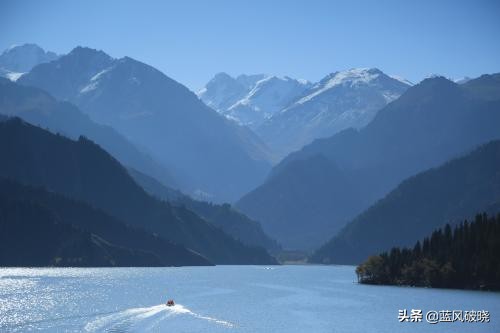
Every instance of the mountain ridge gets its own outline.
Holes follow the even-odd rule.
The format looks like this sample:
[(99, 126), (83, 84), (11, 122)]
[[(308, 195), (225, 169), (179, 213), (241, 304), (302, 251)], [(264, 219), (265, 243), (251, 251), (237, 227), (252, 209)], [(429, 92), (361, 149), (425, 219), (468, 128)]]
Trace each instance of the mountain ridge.
[(500, 141), (492, 141), (463, 156), (453, 159), (438, 167), (424, 171), (405, 180), (386, 196), (378, 201), (345, 226), (340, 233), (314, 253), (310, 258), (311, 262), (350, 264), (360, 262), (367, 257), (394, 247), (408, 246), (421, 239), (438, 227), (442, 227), (447, 223), (455, 224), (497, 203), (500, 198)]
[(60, 100), (67, 100), (75, 104), (95, 121), (111, 126), (154, 157), (174, 169), (174, 177), (185, 192), (191, 194), (199, 190), (211, 194), (216, 201), (231, 201), (257, 184), (265, 177), (271, 165), (272, 155), (264, 143), (253, 133), (247, 129), (236, 125), (205, 105), (190, 90), (151, 66), (128, 57), (113, 59), (103, 52), (87, 48), (77, 47), (67, 55), (60, 58), (56, 61), (39, 65), (18, 80), (20, 84), (40, 87)]
[[(291, 172), (296, 165), (295, 161), (305, 161), (316, 155), (321, 155), (338, 166), (321, 177), (341, 177), (353, 185), (342, 189), (346, 191), (356, 190), (358, 194), (357, 200), (348, 205), (331, 201), (322, 205), (321, 210), (331, 212), (320, 219), (308, 221), (308, 232), (326, 218), (338, 227), (352, 219), (370, 204), (381, 198), (400, 183), (403, 179), (429, 168), (438, 166), (450, 159), (483, 143), (500, 138), (497, 128), (500, 123), (500, 99), (495, 99), (500, 89), (498, 81), (485, 78), (471, 81), (463, 85), (458, 85), (442, 77), (437, 77), (425, 80), (409, 89), (399, 98), (380, 110), (370, 124), (361, 129), (347, 129), (328, 138), (320, 139), (289, 155), (273, 168), (265, 183), (241, 198), (235, 205), (245, 214), (260, 221), (265, 231), (269, 231), (269, 226), (289, 223), (299, 228), (304, 222), (296, 219), (297, 212), (289, 213), (282, 207), (284, 202), (302, 202), (303, 207), (314, 207), (315, 203), (324, 201), (320, 194), (330, 191), (328, 187), (336, 186), (327, 182), (323, 184), (316, 179), (319, 175)], [(278, 187), (272, 180), (280, 174), (287, 174), (289, 179), (300, 179), (303, 187), (308, 188), (309, 184), (317, 184), (316, 188), (310, 189), (307, 197), (300, 197), (299, 191), (291, 189), (291, 184), (282, 181)], [(298, 246), (283, 242), (283, 234), (269, 233), (286, 247)], [(313, 169), (313, 165), (303, 163), (302, 170)], [(311, 216), (316, 210), (299, 213)], [(273, 198), (267, 202), (257, 199), (262, 197)], [(323, 234), (321, 229), (315, 229), (319, 236)], [(478, 85), (472, 89), (473, 84)]]

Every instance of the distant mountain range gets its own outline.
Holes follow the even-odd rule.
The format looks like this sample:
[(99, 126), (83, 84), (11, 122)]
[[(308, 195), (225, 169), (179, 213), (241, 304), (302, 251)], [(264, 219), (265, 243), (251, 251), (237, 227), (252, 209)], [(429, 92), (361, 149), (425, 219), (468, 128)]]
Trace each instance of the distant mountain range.
[(198, 96), (209, 106), (213, 108), (228, 118), (234, 120), (241, 125), (247, 126), (254, 130), (258, 129), (264, 122), (293, 102), (296, 98), (304, 93), (311, 85), (308, 81), (298, 80), (287, 77), (267, 76), (263, 74), (253, 75), (241, 75), (234, 79), (226, 73), (219, 73), (200, 91), (198, 92)]
[(407, 90), (399, 99), (395, 100), (379, 111), (372, 122), (362, 129), (347, 129), (329, 138), (317, 140), (295, 153), (289, 155), (275, 167), (265, 183), (242, 198), (235, 206), (245, 214), (261, 222), (264, 229), (270, 236), (275, 238), (286, 248), (313, 249), (332, 236), (351, 219), (386, 194), (405, 178), (429, 168), (437, 166), (486, 142), (500, 138), (499, 126), (500, 122), (500, 74), (487, 75), (460, 85), (441, 77), (427, 79)]
[(310, 261), (323, 263), (350, 264), (360, 263), (369, 256), (398, 247), (409, 246), (422, 239), (434, 230), (448, 223), (453, 224), (460, 222), (465, 218), (471, 218), (479, 211), (484, 211), (489, 207), (500, 202), (500, 141), (495, 141), (478, 148), (468, 155), (451, 161), (437, 168), (420, 173), (404, 181), (385, 197), (366, 210), (343, 228), (341, 232), (325, 245), (313, 254)]
[(3, 158), (0, 164), (0, 177), (11, 179), (26, 185), (43, 186), (49, 191), (58, 193), (96, 208), (134, 228), (139, 228), (164, 239), (181, 245), (203, 255), (216, 264), (276, 263), (263, 249), (246, 246), (226, 234), (184, 207), (176, 206), (155, 199), (147, 194), (129, 175), (126, 169), (111, 156), (94, 143), (82, 137), (77, 141), (73, 141), (60, 135), (56, 135), (26, 123), (17, 118), (0, 122), (0, 154)]
[(21, 45), (15, 45), (5, 50), (0, 56), (0, 76), (8, 78), (14, 81), (18, 79), (22, 74), (29, 71), (38, 64), (49, 62), (58, 58), (58, 55), (53, 52), (43, 50), (42, 48), (34, 44), (25, 44)]
[(330, 136), (349, 127), (360, 128), (369, 123), (379, 109), (400, 96), (411, 84), (407, 81), (390, 77), (376, 68), (370, 69), (353, 69), (329, 74), (315, 85), (302, 80), (295, 80), (288, 77), (282, 78), (262, 75), (231, 77), (224, 73), (218, 74), (197, 94), (205, 103), (227, 117), (252, 128), (281, 158), (316, 139)]
[(179, 186), (189, 194), (202, 193), (216, 201), (234, 200), (261, 182), (269, 170), (272, 157), (264, 143), (248, 129), (222, 117), (199, 100), (196, 95), (183, 86), (152, 67), (127, 57), (116, 60), (103, 52), (87, 48), (78, 47), (69, 53), (52, 62), (38, 65), (16, 81), (23, 85), (37, 87), (46, 91), (58, 99), (74, 103), (95, 122), (111, 126), (139, 147), (172, 169)]
[(328, 137), (345, 129), (350, 128), (360, 129), (368, 124), (380, 109), (390, 102), (396, 99), (410, 86), (407, 82), (392, 78), (376, 68), (370, 69), (353, 69), (329, 74), (319, 82), (314, 85), (294, 102), (266, 121), (256, 132), (271, 148), (277, 150), (282, 157), (293, 151), (297, 150), (310, 143), (315, 139)]
[(48, 129), (54, 133), (59, 133), (77, 140), (82, 135), (96, 142), (109, 152), (123, 164), (141, 171), (155, 177), (165, 184), (176, 187), (176, 183), (169, 169), (138, 149), (124, 137), (109, 126), (97, 124), (75, 106), (67, 102), (60, 102), (45, 92), (35, 87), (27, 87), (11, 82), (6, 79), (0, 78), (0, 113), (9, 116), (16, 116), (35, 125)]
[(234, 238), (249, 246), (260, 247), (273, 252), (279, 251), (280, 247), (277, 242), (264, 233), (260, 224), (237, 211), (228, 204), (217, 204), (193, 199), (179, 191), (167, 187), (154, 178), (132, 169), (128, 171), (134, 179), (146, 192), (159, 199), (167, 201), (174, 205), (185, 207), (192, 211), (209, 222)]
[[(0, 224), (9, 234), (0, 236), (0, 265), (146, 266), (277, 263), (268, 253), (314, 253), (309, 260), (316, 263), (355, 263), (392, 246), (407, 246), (444, 223), (462, 220), (479, 211), (497, 211), (500, 204), (498, 177), (498, 141), (492, 142), (466, 156), (477, 147), (500, 138), (500, 73), (452, 81), (435, 75), (415, 85), (374, 68), (357, 68), (331, 73), (317, 83), (261, 74), (236, 76), (218, 73), (197, 95), (153, 67), (128, 57), (116, 59), (101, 51), (79, 46), (62, 57), (32, 44), (9, 48), (0, 57), (0, 85), (0, 182)], [(37, 252), (46, 242), (51, 245)]]

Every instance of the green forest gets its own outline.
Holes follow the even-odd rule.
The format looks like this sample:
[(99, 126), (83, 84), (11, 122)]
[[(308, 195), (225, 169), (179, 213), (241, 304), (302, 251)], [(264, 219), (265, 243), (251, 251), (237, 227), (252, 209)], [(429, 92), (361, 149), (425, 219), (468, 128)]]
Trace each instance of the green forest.
[(370, 257), (356, 268), (358, 282), (368, 284), (381, 284), (428, 287), (493, 290), (500, 290), (500, 214), (495, 217), (489, 217), (485, 214), (476, 215), (474, 222), (465, 221), (453, 227), (448, 224), (443, 228), (435, 230), (430, 237), (425, 238), (422, 242), (418, 241), (413, 248), (394, 248), (387, 252)]

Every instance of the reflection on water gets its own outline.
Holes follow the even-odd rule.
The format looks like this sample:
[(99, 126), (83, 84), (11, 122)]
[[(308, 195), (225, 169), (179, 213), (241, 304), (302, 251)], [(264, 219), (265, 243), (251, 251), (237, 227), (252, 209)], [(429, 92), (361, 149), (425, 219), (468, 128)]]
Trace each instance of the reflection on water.
[[(352, 267), (346, 266), (218, 266), (212, 267), (160, 268), (50, 269), (0, 269), (0, 332), (166, 332), (288, 332), (489, 332), (500, 331), (500, 293), (357, 285)], [(488, 324), (453, 323), (433, 325), (425, 323), (398, 323), (398, 309), (414, 309), (424, 310), (489, 310), (492, 321)], [(177, 302), (175, 306), (167, 307), (164, 302), (171, 298)]]

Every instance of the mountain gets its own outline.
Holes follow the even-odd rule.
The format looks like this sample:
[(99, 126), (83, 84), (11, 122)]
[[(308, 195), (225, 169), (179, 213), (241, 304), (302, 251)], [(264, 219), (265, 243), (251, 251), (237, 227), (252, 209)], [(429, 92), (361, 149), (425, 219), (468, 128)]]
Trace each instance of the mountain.
[[(259, 127), (262, 123), (287, 106), (303, 94), (310, 85), (308, 82), (296, 80), (288, 77), (266, 76), (262, 75), (248, 76), (240, 76), (235, 79), (224, 73), (219, 73), (197, 94), (204, 102), (228, 118), (234, 120), (240, 124), (255, 129)], [(250, 76), (253, 80), (248, 79)]]
[(398, 98), (410, 85), (402, 80), (393, 78), (374, 68), (369, 69), (354, 69), (331, 73), (304, 92), (299, 98), (276, 113), (256, 129), (256, 133), (274, 150), (281, 156), (301, 148), (305, 145), (311, 143), (314, 139), (328, 137), (340, 131), (351, 127), (359, 129), (368, 124), (380, 109), (390, 102)]
[(70, 225), (59, 223), (57, 219), (42, 207), (26, 202), (13, 202), (0, 200), (0, 226), (2, 230), (0, 237), (0, 263), (3, 267), (20, 266), (24, 267), (43, 266), (62, 266), (79, 267), (86, 266), (90, 267), (109, 266), (159, 266), (160, 264), (155, 257), (139, 251), (131, 251), (114, 246), (96, 236), (80, 230)]
[(135, 146), (109, 126), (100, 125), (92, 121), (88, 116), (84, 114), (75, 106), (67, 102), (59, 102), (45, 92), (37, 88), (21, 86), (0, 77), (0, 114), (19, 117), (32, 124), (46, 128), (55, 133), (61, 133), (71, 138), (76, 139), (82, 135), (96, 142), (118, 159), (123, 164), (135, 168), (153, 176), (171, 186), (177, 186), (169, 169), (146, 154), (138, 150)]
[(1, 251), (3, 255), (0, 261), (1, 266), (45, 266), (49, 265), (64, 266), (170, 266), (193, 265), (211, 265), (208, 260), (182, 246), (174, 244), (139, 229), (133, 229), (105, 213), (86, 204), (65, 197), (56, 193), (50, 193), (43, 189), (24, 186), (13, 181), (0, 179), (0, 218), (4, 228), (1, 235), (5, 237), (1, 244), (6, 247)]
[(197, 93), (198, 97), (210, 107), (219, 112), (223, 112), (243, 98), (250, 92), (257, 82), (265, 78), (267, 76), (263, 74), (251, 75), (241, 75), (236, 78), (232, 77), (226, 73), (221, 72), (217, 74)]
[(229, 235), (247, 245), (255, 247), (261, 247), (271, 251), (278, 251), (280, 248), (276, 241), (272, 239), (264, 233), (260, 224), (234, 209), (228, 204), (216, 204), (193, 199), (179, 191), (168, 188), (155, 179), (135, 170), (131, 169), (129, 172), (136, 182), (148, 193), (160, 199), (171, 202), (171, 204), (183, 206), (194, 212)]
[(420, 173), (404, 181), (385, 197), (377, 202), (344, 227), (340, 233), (315, 253), (311, 258), (312, 262), (351, 264), (360, 262), (369, 256), (396, 247), (409, 246), (428, 235), (435, 229), (447, 223), (456, 223), (500, 201), (500, 141), (494, 141), (477, 149), (468, 155), (451, 161), (437, 168)]
[(15, 45), (5, 50), (0, 56), (0, 76), (6, 77), (14, 81), (18, 79), (22, 73), (29, 72), (34, 67), (39, 64), (49, 62), (57, 59), (58, 55), (52, 52), (43, 50), (42, 48), (35, 44), (24, 44), (22, 45)]
[(0, 68), (0, 77), (8, 79), (14, 82), (25, 73), (21, 73), (13, 72), (3, 68)]
[[(371, 123), (361, 129), (348, 129), (326, 139), (319, 139), (297, 152), (291, 154), (273, 169), (265, 183), (243, 197), (235, 206), (248, 216), (261, 222), (265, 232), (280, 242), (284, 247), (310, 249), (321, 244), (292, 241), (290, 229), (316, 235), (317, 239), (325, 238), (324, 243), (335, 234), (325, 234), (324, 224), (328, 225), (329, 230), (337, 230), (394, 188), (404, 179), (419, 172), (439, 165), (486, 142), (500, 138), (500, 100), (495, 96), (500, 96), (499, 74), (483, 76), (460, 86), (442, 77), (427, 79), (407, 90), (402, 96), (379, 111)], [(325, 159), (335, 167), (325, 167)], [(332, 190), (340, 194), (330, 198)], [(310, 172), (320, 168), (321, 173)], [(341, 193), (346, 193), (347, 198), (342, 198)], [(339, 179), (334, 184), (330, 179)], [(356, 199), (350, 200), (351, 194)]]
[(59, 99), (69, 101), (75, 104), (96, 122), (112, 126), (134, 143), (177, 172), (174, 176), (180, 183), (181, 188), (188, 193), (203, 192), (213, 196), (213, 200), (222, 201), (235, 199), (261, 182), (270, 168), (270, 155), (267, 148), (253, 132), (223, 117), (200, 101), (194, 93), (154, 68), (131, 58), (114, 59), (103, 52), (87, 48), (77, 47), (68, 54), (55, 61), (39, 65), (18, 80), (20, 84), (39, 87)]
[(264, 250), (245, 246), (184, 207), (177, 207), (149, 196), (129, 175), (126, 169), (116, 160), (97, 145), (84, 137), (80, 137), (78, 141), (73, 141), (60, 135), (56, 135), (26, 123), (17, 118), (0, 123), (0, 156), (4, 157), (0, 167), (0, 177), (9, 178), (28, 185), (45, 187), (49, 190), (86, 203), (133, 227), (143, 229), (165, 239), (184, 246), (201, 254), (216, 264), (266, 264), (276, 262)]
[(466, 76), (464, 77), (462, 77), (454, 80), (454, 82), (458, 84), (462, 84), (466, 83), (471, 80), (471, 78)]

